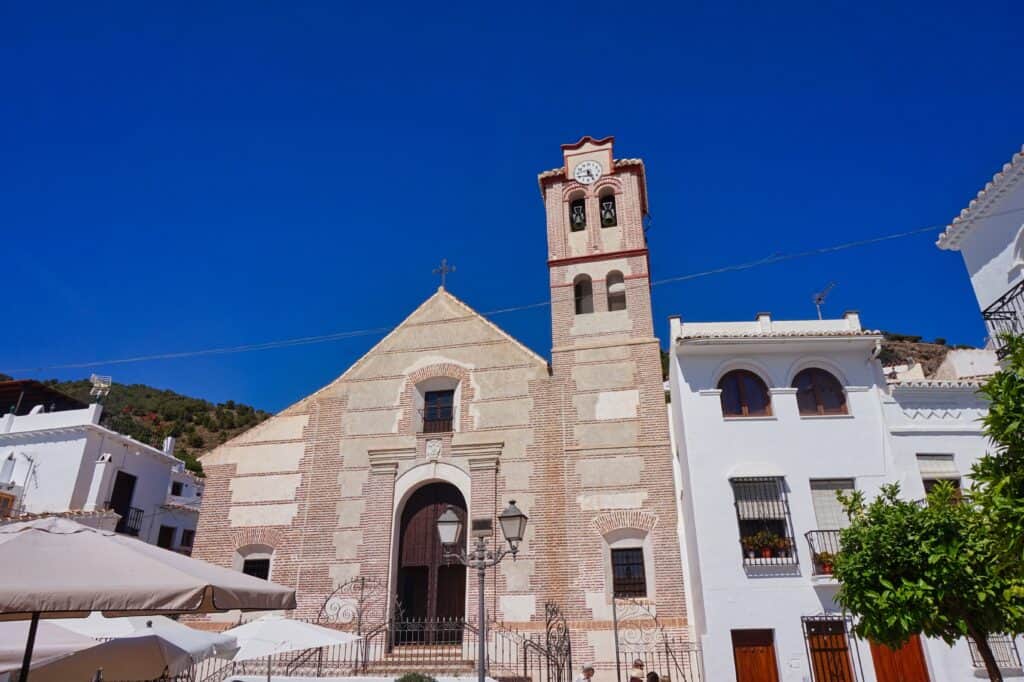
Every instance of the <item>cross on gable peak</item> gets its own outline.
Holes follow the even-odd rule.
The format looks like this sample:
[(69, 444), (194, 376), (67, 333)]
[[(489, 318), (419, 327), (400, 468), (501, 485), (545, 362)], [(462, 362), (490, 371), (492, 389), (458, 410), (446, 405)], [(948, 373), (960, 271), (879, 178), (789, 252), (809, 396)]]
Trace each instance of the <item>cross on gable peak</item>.
[(440, 290), (445, 288), (447, 274), (456, 272), (456, 267), (453, 265), (449, 265), (447, 258), (442, 258), (440, 266), (431, 271), (436, 275), (440, 275)]

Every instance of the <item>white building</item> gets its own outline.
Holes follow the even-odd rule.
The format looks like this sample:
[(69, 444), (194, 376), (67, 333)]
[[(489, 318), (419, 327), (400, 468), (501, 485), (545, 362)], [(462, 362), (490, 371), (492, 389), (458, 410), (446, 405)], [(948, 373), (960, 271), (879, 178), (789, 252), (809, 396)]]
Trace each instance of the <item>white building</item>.
[[(876, 357), (882, 335), (862, 329), (857, 314), (848, 312), (843, 319), (781, 322), (761, 313), (754, 322), (696, 323), (671, 322), (671, 414), (681, 482), (681, 511), (691, 623), (703, 647), (706, 679), (766, 682), (930, 680), (936, 682), (970, 679), (977, 668), (965, 641), (951, 649), (940, 641), (914, 641), (897, 652), (856, 639), (834, 599), (838, 586), (831, 576), (830, 554), (838, 550), (838, 530), (847, 523), (834, 492), (859, 489), (872, 498), (884, 483), (899, 482), (907, 499), (919, 499), (934, 478), (961, 478), (986, 448), (977, 419), (986, 407), (975, 393), (977, 383), (920, 381), (888, 385)], [(1007, 666), (1022, 674), (1015, 650), (1006, 643), (995, 643)], [(904, 677), (892, 676), (893, 665), (902, 668)]]
[(1019, 333), (1024, 332), (1024, 147), (993, 178), (947, 228), (936, 243), (941, 249), (959, 251), (964, 259), (978, 303), (992, 336), (1010, 332)]
[[(23, 404), (0, 417), (0, 516), (83, 513), (86, 517), (109, 508), (120, 515), (115, 530), (170, 549), (190, 552), (194, 537), (202, 488), (201, 480), (185, 470), (184, 463), (173, 456), (174, 438), (167, 438), (162, 451), (99, 425), (102, 408), (98, 403), (82, 407), (65, 404), (65, 409), (45, 410), (52, 402), (47, 399), (35, 405)], [(39, 400), (39, 390), (62, 395), (36, 383), (33, 401)]]

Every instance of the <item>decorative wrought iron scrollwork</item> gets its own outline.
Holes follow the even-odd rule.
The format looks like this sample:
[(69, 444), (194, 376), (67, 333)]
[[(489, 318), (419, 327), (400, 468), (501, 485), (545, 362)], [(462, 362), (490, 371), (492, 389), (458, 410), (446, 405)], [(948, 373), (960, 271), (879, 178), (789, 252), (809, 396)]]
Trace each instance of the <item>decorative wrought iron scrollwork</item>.
[(570, 679), (572, 667), (571, 654), (571, 639), (568, 624), (559, 606), (553, 602), (545, 602), (545, 646), (547, 650), (549, 671), (548, 679), (552, 682), (566, 682)]
[(352, 624), (358, 634), (362, 634), (366, 626), (382, 623), (387, 620), (387, 585), (382, 579), (357, 576), (340, 585), (325, 599), (317, 617), (317, 623)]
[(616, 634), (617, 641), (626, 648), (650, 648), (657, 647), (665, 641), (666, 637), (664, 630), (658, 621), (656, 614), (649, 601), (617, 596), (614, 600)]

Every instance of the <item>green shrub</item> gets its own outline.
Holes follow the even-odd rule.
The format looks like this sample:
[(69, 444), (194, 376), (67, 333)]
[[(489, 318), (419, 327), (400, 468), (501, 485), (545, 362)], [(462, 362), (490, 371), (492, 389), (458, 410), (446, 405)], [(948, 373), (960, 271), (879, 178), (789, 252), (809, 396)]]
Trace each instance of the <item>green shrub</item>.
[(420, 673), (408, 673), (396, 679), (395, 682), (437, 682), (437, 680), (431, 676)]

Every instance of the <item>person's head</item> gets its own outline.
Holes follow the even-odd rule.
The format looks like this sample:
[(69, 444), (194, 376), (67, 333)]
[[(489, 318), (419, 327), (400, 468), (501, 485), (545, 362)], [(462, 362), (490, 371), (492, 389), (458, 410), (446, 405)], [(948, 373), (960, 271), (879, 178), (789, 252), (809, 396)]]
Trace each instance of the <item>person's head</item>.
[(594, 673), (594, 666), (591, 664), (585, 664), (582, 669), (582, 673), (584, 677), (589, 678), (593, 677)]
[(655, 671), (651, 671), (647, 673), (646, 678), (647, 682), (660, 682), (660, 677)]

